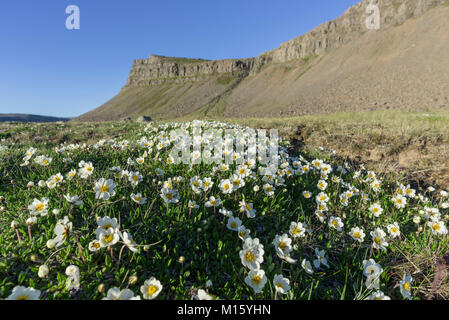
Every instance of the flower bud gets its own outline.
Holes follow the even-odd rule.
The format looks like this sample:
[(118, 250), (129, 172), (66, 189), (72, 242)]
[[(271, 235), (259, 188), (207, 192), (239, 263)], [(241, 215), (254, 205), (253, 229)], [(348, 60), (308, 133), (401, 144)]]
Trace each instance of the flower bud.
[(15, 230), (18, 229), (19, 225), (20, 224), (15, 221), (12, 221), (11, 224), (11, 229)]
[(135, 275), (133, 275), (129, 277), (129, 282), (128, 280), (129, 285), (133, 285), (137, 283), (138, 279), (139, 278)]
[(38, 272), (38, 276), (41, 278), (45, 278), (49, 274), (49, 270), (48, 266), (44, 264), (40, 266)]
[(56, 246), (55, 242), (51, 239), (47, 241), (46, 246), (50, 249), (56, 248), (54, 247)]
[(101, 293), (105, 292), (105, 288), (106, 290), (105, 283), (104, 285), (103, 283), (99, 285), (97, 289), (99, 293)]
[(35, 186), (33, 185), (35, 185), (33, 181), (30, 181), (29, 183), (28, 181), (27, 188), (31, 188)]
[(179, 263), (182, 264), (185, 262), (185, 257), (184, 256), (180, 256), (178, 260)]
[(38, 183), (38, 186), (42, 188), (46, 186), (46, 182), (42, 180), (41, 179)]
[(39, 260), (37, 255), (33, 254), (32, 256), (31, 254), (30, 260), (33, 262), (38, 262), (38, 260)]

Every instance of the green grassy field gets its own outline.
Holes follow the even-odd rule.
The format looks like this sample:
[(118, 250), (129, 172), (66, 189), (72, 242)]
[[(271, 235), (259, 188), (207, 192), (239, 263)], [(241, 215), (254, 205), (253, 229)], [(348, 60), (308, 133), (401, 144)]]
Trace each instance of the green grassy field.
[[(259, 173), (259, 163), (242, 168), (234, 164), (225, 168), (203, 163), (199, 165), (171, 164), (169, 153), (175, 142), (167, 140), (172, 124), (154, 123), (148, 127), (135, 123), (67, 123), (63, 124), (1, 124), (0, 129), (0, 188), (2, 220), (0, 234), (0, 298), (83, 299), (121, 298), (166, 299), (218, 298), (223, 299), (371, 299), (389, 297), (393, 299), (446, 299), (449, 295), (445, 267), (449, 248), (446, 229), (448, 200), (445, 192), (415, 189), (406, 182), (398, 183), (393, 173), (378, 174), (362, 168), (347, 165), (325, 145), (324, 149), (297, 147), (287, 139), (281, 143), (285, 150), (279, 169), (268, 178)], [(292, 130), (302, 124), (307, 129), (318, 125), (311, 118), (284, 120), (236, 120), (254, 127), (278, 127), (285, 138), (299, 137)], [(422, 131), (429, 137), (440, 137), (444, 121), (437, 116), (433, 121), (417, 115)], [(320, 118), (320, 124), (329, 130), (329, 136), (345, 132), (349, 117)], [(373, 122), (362, 117), (352, 119), (368, 131)], [(402, 130), (397, 126), (389, 126), (386, 121), (401, 121), (385, 115), (385, 129)], [(203, 123), (203, 128), (228, 128), (222, 123)], [(335, 121), (342, 123), (341, 129), (332, 126)], [(240, 126), (237, 131), (239, 137), (245, 136)], [(226, 190), (227, 179), (231, 179), (231, 187)], [(214, 205), (211, 196), (221, 200)], [(192, 200), (199, 207), (191, 208)]]

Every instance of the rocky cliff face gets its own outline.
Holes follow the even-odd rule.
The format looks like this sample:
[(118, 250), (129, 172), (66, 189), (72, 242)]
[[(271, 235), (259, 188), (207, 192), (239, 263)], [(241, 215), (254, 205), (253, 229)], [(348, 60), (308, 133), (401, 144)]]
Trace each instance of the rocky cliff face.
[(145, 59), (135, 60), (125, 88), (133, 86), (144, 86), (171, 82), (180, 83), (192, 81), (198, 81), (202, 79), (206, 76), (224, 74), (237, 74), (243, 71), (248, 71), (252, 69), (255, 59), (246, 59), (236, 60), (232, 59), (215, 61), (210, 61), (198, 59), (175, 58), (151, 55), (149, 59)]

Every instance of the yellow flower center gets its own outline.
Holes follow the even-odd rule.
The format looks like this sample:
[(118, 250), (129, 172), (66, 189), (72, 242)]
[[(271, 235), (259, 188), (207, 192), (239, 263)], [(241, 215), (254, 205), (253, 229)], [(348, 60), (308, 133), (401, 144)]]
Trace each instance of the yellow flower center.
[(258, 275), (255, 275), (254, 277), (253, 275), (252, 282), (257, 285), (261, 282), (262, 278)]
[(375, 237), (374, 241), (375, 241), (376, 244), (380, 245), (381, 243), (381, 238), (379, 237)]
[(410, 291), (411, 289), (411, 287), (409, 283), (407, 282), (406, 281), (403, 285), (403, 289), (407, 291)]
[(286, 243), (285, 242), (281, 242), (279, 243), (279, 247), (281, 250), (285, 250), (286, 246)]
[(101, 191), (104, 193), (109, 191), (109, 187), (105, 185), (103, 187), (102, 185)]
[(155, 294), (157, 292), (158, 288), (156, 286), (152, 285), (151, 284), (148, 288), (148, 294), (151, 296)]
[(24, 295), (22, 295), (18, 297), (17, 296), (16, 300), (29, 300), (29, 297)]
[(237, 223), (235, 222), (233, 222), (230, 224), (231, 228), (235, 229), (237, 227)]
[(358, 232), (354, 232), (353, 236), (356, 238), (360, 238), (361, 236), (362, 235)]
[(106, 243), (110, 243), (112, 242), (114, 237), (113, 238), (113, 234), (111, 234), (107, 236), (104, 238), (104, 240)]
[(245, 256), (245, 259), (249, 262), (251, 262), (255, 260), (255, 254), (251, 252), (247, 252)]
[(435, 224), (431, 227), (436, 231), (439, 231), (440, 229), (440, 225), (439, 224)]
[(167, 193), (166, 196), (167, 199), (171, 200), (173, 198), (173, 194), (171, 193)]
[(36, 207), (37, 212), (38, 211), (42, 211), (44, 207), (44, 204), (43, 203), (39, 203)]

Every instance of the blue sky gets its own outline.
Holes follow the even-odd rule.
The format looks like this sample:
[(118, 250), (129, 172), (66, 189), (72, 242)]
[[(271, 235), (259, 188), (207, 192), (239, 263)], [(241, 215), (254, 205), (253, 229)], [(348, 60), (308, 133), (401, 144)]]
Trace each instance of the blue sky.
[[(323, 22), (334, 19), (360, 0), (222, 0), (192, 0), (188, 1), (174, 0), (113, 0), (10, 0), (2, 2), (0, 13), (0, 113), (26, 113), (68, 117), (80, 115), (99, 106), (115, 95), (125, 83), (134, 59), (147, 58), (150, 53), (170, 56), (215, 59), (254, 57), (312, 29)], [(67, 30), (65, 24), (68, 15), (64, 11), (68, 5), (77, 5), (80, 10), (81, 30)]]

